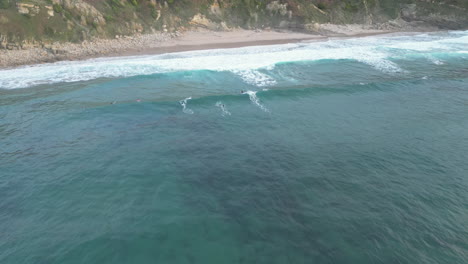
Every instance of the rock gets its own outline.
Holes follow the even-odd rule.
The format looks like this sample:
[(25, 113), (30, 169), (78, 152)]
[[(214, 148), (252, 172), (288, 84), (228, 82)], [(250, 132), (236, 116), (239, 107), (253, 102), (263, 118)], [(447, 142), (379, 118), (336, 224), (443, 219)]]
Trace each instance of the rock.
[(16, 5), (18, 13), (25, 15), (35, 16), (35, 15), (39, 14), (40, 10), (40, 7), (36, 5), (32, 4), (21, 3), (17, 3)]
[(48, 16), (50, 17), (54, 16), (54, 11), (52, 6), (45, 6)]
[(219, 4), (217, 0), (215, 0), (211, 6), (210, 7), (210, 14), (218, 17), (222, 17), (222, 12), (220, 8)]
[(396, 20), (391, 20), (386, 23), (385, 27), (394, 28), (402, 28), (405, 21), (401, 19), (394, 19)]
[(85, 16), (81, 16), (80, 19), (80, 23), (81, 25), (86, 26), (87, 24), (86, 17)]
[[(85, 21), (92, 21), (98, 26), (102, 26), (106, 24), (106, 22), (101, 12), (100, 12), (93, 6), (81, 0), (52, 0), (54, 1), (54, 3), (63, 5), (64, 8), (68, 10), (73, 10), (77, 13), (82, 17), (85, 17)], [(83, 18), (81, 18), (81, 22), (80, 23), (84, 25), (83, 22)]]
[(67, 21), (67, 28), (68, 30), (72, 30), (74, 26), (74, 23), (72, 21), (68, 20)]
[(303, 29), (304, 27), (304, 25), (301, 25), (295, 22), (288, 21), (284, 20), (283, 20), (279, 23), (278, 27), (282, 29), (286, 29), (293, 30)]
[(157, 9), (159, 10), (156, 10), (157, 14), (156, 21), (158, 21), (160, 19), (161, 15), (161, 10)]
[(316, 23), (312, 23), (308, 24), (305, 24), (304, 26), (305, 30), (312, 32), (320, 32), (320, 24)]
[(324, 15), (326, 15), (326, 11), (325, 13), (322, 9), (318, 8), (315, 4), (311, 4), (311, 7), (315, 9), (317, 11)]
[(190, 22), (192, 25), (204, 27), (211, 30), (217, 30), (219, 29), (219, 25), (206, 18), (205, 16), (199, 13), (195, 15)]
[(88, 33), (86, 31), (82, 30), (80, 33), (81, 37), (81, 40), (86, 41), (88, 38)]
[(266, 6), (266, 9), (270, 11), (271, 14), (275, 14), (278, 13), (283, 16), (285, 16), (288, 12), (287, 7), (287, 3), (283, 4), (280, 3), (280, 1), (274, 1), (270, 3)]
[(280, 21), (279, 26), (277, 27), (281, 28), (286, 29), (284, 28), (289, 28), (289, 22), (287, 21)]
[(226, 24), (223, 20), (220, 24), (220, 28), (224, 31), (230, 31), (231, 30)]
[(134, 32), (140, 33), (143, 32), (143, 28), (142, 24), (133, 22), (131, 24), (131, 30)]
[(416, 4), (405, 4), (401, 10), (401, 16), (404, 20), (411, 21), (416, 19), (416, 15), (417, 11), (416, 6), (417, 8)]
[(31, 49), (37, 46), (35, 44), (33, 41), (29, 41), (25, 40), (21, 43), (21, 48), (24, 49)]
[(255, 24), (259, 23), (258, 22), (258, 13), (254, 13), (250, 16), (253, 18)]
[(9, 19), (7, 17), (0, 15), (0, 24), (5, 24), (9, 22)]
[(8, 41), (7, 36), (5, 35), (1, 35), (0, 33), (0, 49), (5, 49), (7, 47)]
[(19, 50), (19, 46), (15, 43), (8, 43), (6, 46), (7, 49), (10, 50)]

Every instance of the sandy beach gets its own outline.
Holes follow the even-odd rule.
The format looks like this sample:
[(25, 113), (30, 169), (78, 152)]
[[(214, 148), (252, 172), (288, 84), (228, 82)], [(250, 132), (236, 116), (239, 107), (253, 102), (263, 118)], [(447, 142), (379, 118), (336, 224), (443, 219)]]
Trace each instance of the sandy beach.
[(239, 29), (228, 31), (220, 31), (198, 30), (184, 32), (168, 33), (161, 33), (131, 36), (118, 36), (114, 39), (96, 39), (92, 41), (86, 41), (80, 44), (70, 43), (55, 43), (48, 46), (16, 50), (0, 50), (0, 68), (6, 68), (34, 64), (45, 63), (66, 60), (80, 60), (98, 57), (115, 56), (126, 56), (175, 52), (206, 49), (225, 48), (233, 48), (247, 46), (281, 44), (308, 41), (322, 41), (326, 40), (330, 37), (358, 37), (379, 34), (391, 33), (391, 31), (385, 30), (353, 30), (349, 28), (344, 28), (342, 34), (310, 34), (294, 32), (281, 32), (270, 30), (247, 30)]
[(291, 32), (264, 31), (242, 30), (216, 32), (216, 31), (201, 30), (199, 31), (190, 31), (174, 36), (168, 40), (151, 46), (143, 46), (136, 49), (130, 49), (108, 55), (111, 56), (151, 54), (156, 54), (174, 52), (209, 49), (224, 48), (233, 48), (247, 46), (280, 44), (307, 41), (320, 41), (328, 38), (322, 35)]

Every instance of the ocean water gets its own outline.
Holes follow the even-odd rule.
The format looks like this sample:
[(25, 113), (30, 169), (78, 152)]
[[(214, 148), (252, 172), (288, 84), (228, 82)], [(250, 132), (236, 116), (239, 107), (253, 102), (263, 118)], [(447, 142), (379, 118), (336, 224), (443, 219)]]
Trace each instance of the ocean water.
[(109, 58), (38, 65), (0, 71), (0, 264), (133, 263), (412, 263), (468, 263), (468, 30), (407, 35), (380, 36), (352, 39), (335, 39), (323, 42), (198, 51), (146, 56)]

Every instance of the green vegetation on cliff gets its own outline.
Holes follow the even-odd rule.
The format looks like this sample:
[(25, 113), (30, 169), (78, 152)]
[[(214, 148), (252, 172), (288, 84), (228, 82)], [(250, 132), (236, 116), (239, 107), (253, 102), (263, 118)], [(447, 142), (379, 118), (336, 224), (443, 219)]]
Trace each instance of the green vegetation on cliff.
[[(158, 0), (0, 0), (0, 48), (7, 48), (8, 43), (18, 43), (22, 46), (43, 41), (70, 41), (77, 42), (93, 37), (113, 38), (117, 36), (160, 31), (174, 31), (194, 26), (200, 26), (215, 30), (223, 30), (231, 27), (254, 28), (270, 27), (297, 30), (314, 30), (306, 25), (318, 23), (333, 23), (340, 24), (353, 23), (372, 24), (381, 23), (398, 18), (408, 21), (420, 21), (429, 25), (450, 29), (466, 28), (468, 21), (468, 0), (462, 0), (168, 0), (164, 1)], [(8, 48), (16, 48), (11, 44)]]

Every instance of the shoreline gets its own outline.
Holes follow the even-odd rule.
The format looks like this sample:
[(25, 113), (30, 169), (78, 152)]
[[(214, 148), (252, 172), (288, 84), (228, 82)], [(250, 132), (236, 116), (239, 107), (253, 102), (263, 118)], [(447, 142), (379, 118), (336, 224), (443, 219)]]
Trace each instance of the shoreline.
[(156, 46), (136, 49), (130, 49), (114, 52), (97, 57), (91, 56), (84, 59), (89, 59), (103, 57), (117, 57), (134, 56), (155, 55), (169, 53), (203, 50), (236, 48), (252, 46), (275, 45), (308, 41), (322, 41), (329, 38), (323, 35), (292, 32), (263, 31), (243, 30), (237, 30), (235, 31), (226, 31), (222, 32), (212, 31), (189, 31), (167, 41), (160, 43)]
[(197, 30), (199, 31), (188, 31), (180, 34), (160, 33), (115, 39), (99, 39), (94, 41), (77, 44), (69, 43), (55, 44), (50, 48), (37, 48), (22, 50), (6, 50), (0, 51), (0, 70), (16, 68), (61, 61), (75, 61), (111, 57), (138, 56), (190, 51), (199, 50), (236, 48), (251, 46), (274, 45), (292, 43), (326, 41), (332, 38), (355, 38), (386, 34), (411, 33), (407, 31), (377, 30), (358, 30), (344, 33), (332, 34), (315, 34), (292, 32), (242, 30), (222, 31)]
[[(196, 44), (183, 44), (167, 45), (167, 44), (154, 48), (147, 48), (139, 50), (127, 50), (113, 54), (109, 54), (101, 57), (113, 57), (132, 56), (155, 55), (169, 53), (203, 50), (218, 49), (224, 49), (239, 48), (253, 46), (282, 45), (282, 44), (306, 42), (306, 43), (326, 41), (330, 39), (338, 39), (357, 38), (380, 35), (399, 33), (395, 31), (384, 31), (386, 32), (367, 33), (357, 34), (346, 36), (331, 36), (315, 34), (311, 34), (288, 32), (276, 32), (285, 36), (284, 38), (266, 39), (261, 38), (252, 40), (250, 39), (244, 39), (240, 41), (228, 42), (215, 42), (211, 43), (207, 42)], [(301, 34), (306, 36), (300, 37), (294, 37), (294, 34)], [(87, 59), (98, 58), (98, 57), (91, 57)], [(175, 42), (179, 42), (177, 39)]]

